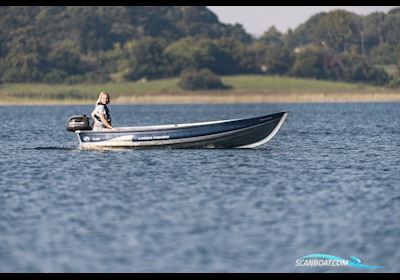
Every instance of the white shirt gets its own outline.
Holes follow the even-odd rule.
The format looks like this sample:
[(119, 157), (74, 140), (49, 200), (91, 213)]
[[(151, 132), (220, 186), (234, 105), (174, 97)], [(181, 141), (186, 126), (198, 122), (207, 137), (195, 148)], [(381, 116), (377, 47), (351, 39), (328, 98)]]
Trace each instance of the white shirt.
[(93, 130), (101, 129), (105, 129), (106, 127), (101, 121), (97, 120), (95, 116), (97, 115), (99, 118), (101, 114), (102, 115), (106, 117), (106, 111), (104, 105), (99, 104), (99, 105), (96, 106), (94, 110), (91, 114), (92, 118), (93, 118), (94, 122)]

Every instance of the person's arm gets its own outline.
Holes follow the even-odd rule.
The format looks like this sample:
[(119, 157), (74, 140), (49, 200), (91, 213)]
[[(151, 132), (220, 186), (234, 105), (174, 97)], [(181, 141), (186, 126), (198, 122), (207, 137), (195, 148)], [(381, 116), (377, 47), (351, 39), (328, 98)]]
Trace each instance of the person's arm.
[(112, 129), (113, 129), (113, 128), (109, 122), (107, 120), (103, 114), (100, 114), (99, 117), (101, 120), (101, 121), (107, 128)]

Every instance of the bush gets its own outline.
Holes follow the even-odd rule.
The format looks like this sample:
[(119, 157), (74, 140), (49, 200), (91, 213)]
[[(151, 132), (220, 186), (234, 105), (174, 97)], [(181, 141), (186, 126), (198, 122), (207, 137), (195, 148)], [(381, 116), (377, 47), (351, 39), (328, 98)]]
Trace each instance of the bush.
[(187, 70), (183, 72), (180, 76), (180, 80), (178, 83), (179, 87), (185, 90), (194, 90), (192, 91), (201, 90), (214, 90), (218, 89), (219, 90), (228, 89), (229, 87), (223, 84), (222, 80), (214, 73), (207, 69), (203, 69), (198, 71), (196, 70)]
[(40, 72), (37, 68), (32, 68), (28, 69), (27, 67), (12, 67), (3, 72), (2, 79), (5, 82), (10, 83), (37, 82), (41, 81), (43, 74), (44, 73)]
[(352, 82), (358, 82), (375, 85), (382, 86), (386, 85), (390, 81), (390, 77), (384, 70), (377, 68), (365, 61), (365, 59), (358, 55), (354, 54), (342, 54), (341, 59), (343, 66), (341, 79), (345, 81)]
[(400, 88), (400, 76), (396, 76), (388, 83), (388, 87), (396, 89)]
[(63, 83), (67, 77), (67, 73), (61, 70), (56, 69), (52, 69), (52, 70), (45, 74), (43, 78), (43, 82), (51, 84)]
[(325, 79), (326, 77), (324, 61), (324, 53), (323, 49), (317, 46), (309, 46), (299, 50), (296, 54), (294, 63), (291, 70), (292, 74), (296, 77), (306, 78)]

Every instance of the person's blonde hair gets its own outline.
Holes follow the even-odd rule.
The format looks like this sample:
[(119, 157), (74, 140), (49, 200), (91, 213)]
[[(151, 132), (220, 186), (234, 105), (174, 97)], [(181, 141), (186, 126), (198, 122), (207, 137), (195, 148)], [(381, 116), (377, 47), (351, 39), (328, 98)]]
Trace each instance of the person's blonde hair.
[(96, 107), (101, 101), (101, 99), (103, 95), (107, 95), (107, 96), (110, 100), (110, 95), (106, 92), (104, 91), (100, 93), (96, 103)]

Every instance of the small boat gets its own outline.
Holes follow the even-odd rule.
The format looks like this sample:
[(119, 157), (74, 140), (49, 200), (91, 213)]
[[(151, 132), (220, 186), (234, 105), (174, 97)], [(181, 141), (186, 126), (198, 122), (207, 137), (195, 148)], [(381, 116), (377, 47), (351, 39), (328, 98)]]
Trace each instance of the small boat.
[(107, 129), (92, 131), (91, 128), (89, 118), (85, 116), (77, 116), (71, 117), (68, 121), (67, 130), (75, 133), (79, 140), (79, 148), (83, 150), (97, 150), (121, 148), (172, 148), (181, 149), (204, 148), (255, 148), (266, 143), (274, 137), (281, 127), (288, 115), (287, 111), (278, 113), (256, 117), (208, 122), (151, 126), (125, 127), (116, 128), (112, 130)]

